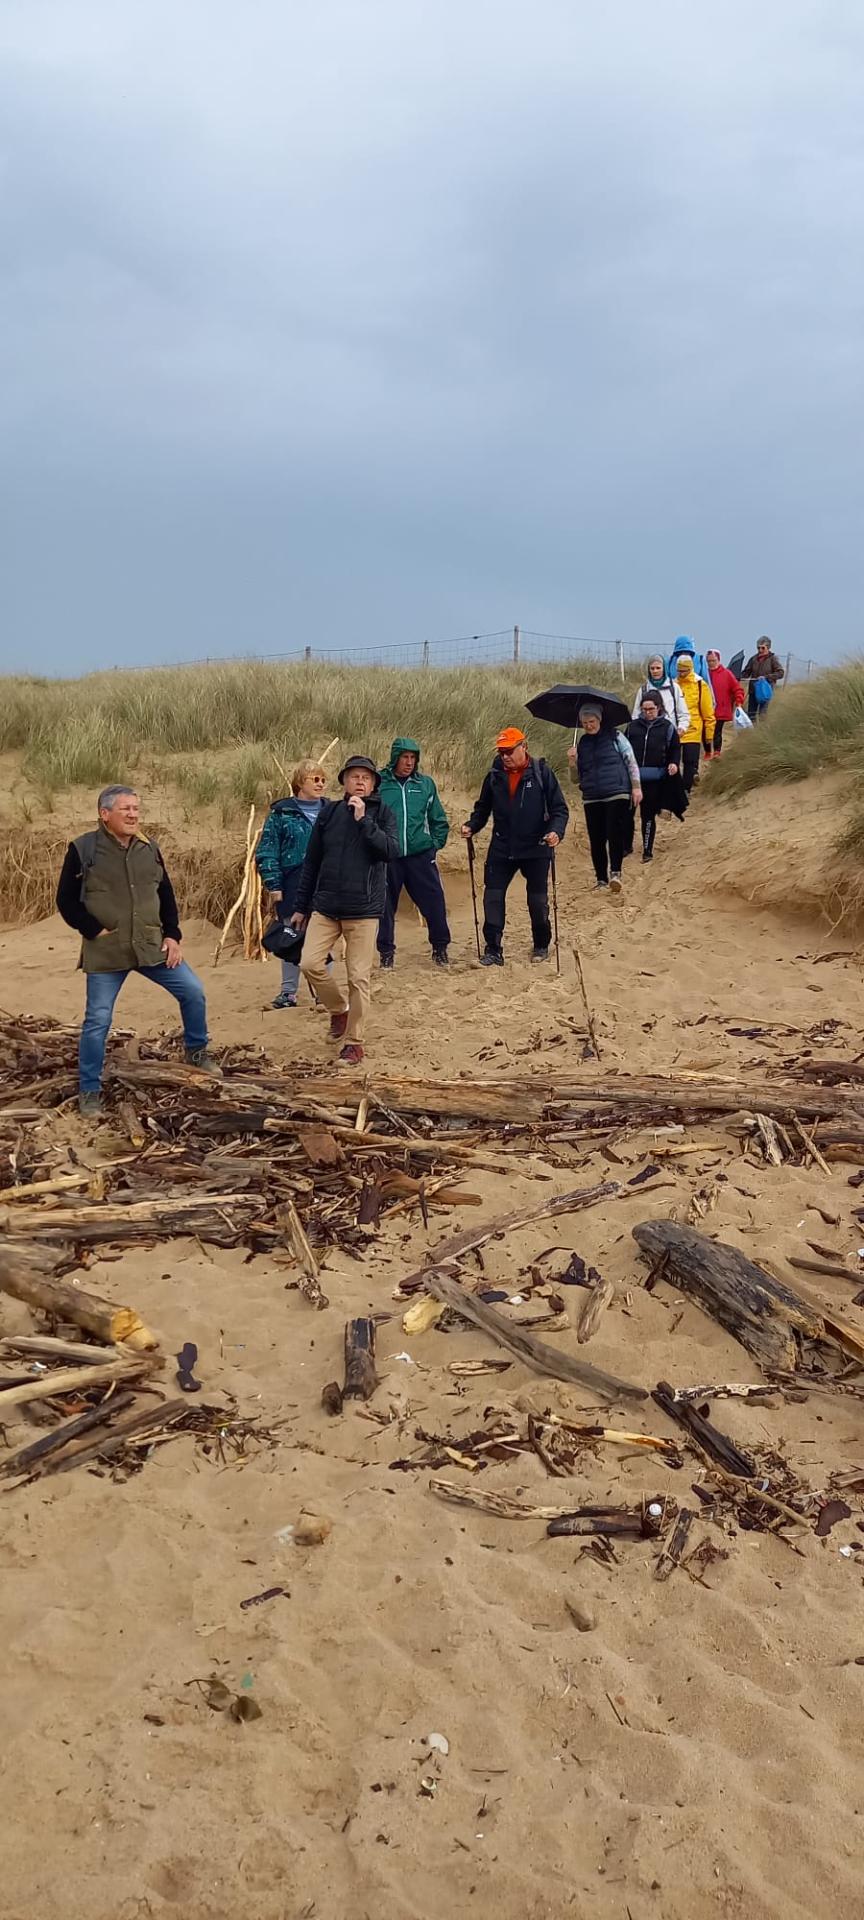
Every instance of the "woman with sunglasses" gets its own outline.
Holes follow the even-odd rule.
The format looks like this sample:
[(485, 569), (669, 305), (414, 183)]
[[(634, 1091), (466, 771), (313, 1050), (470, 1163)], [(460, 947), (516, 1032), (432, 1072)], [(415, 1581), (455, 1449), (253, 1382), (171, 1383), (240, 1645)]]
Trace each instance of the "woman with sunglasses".
[[(282, 922), (287, 922), (292, 915), (301, 872), (312, 829), (321, 811), (327, 782), (327, 772), (313, 759), (305, 759), (295, 768), (291, 778), (292, 795), (273, 802), (264, 825), (256, 854), (258, 871)], [(298, 962), (282, 959), (282, 988), (272, 1004), (278, 1010), (296, 1007), (300, 971)]]

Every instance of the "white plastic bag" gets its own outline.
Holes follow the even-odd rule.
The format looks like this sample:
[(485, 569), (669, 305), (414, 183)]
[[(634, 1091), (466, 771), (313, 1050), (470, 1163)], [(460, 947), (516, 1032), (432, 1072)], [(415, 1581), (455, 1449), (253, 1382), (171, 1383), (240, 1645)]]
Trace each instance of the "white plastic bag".
[(752, 728), (753, 723), (742, 706), (736, 706), (734, 713), (734, 718), (733, 723), (736, 728), (742, 730), (747, 730)]

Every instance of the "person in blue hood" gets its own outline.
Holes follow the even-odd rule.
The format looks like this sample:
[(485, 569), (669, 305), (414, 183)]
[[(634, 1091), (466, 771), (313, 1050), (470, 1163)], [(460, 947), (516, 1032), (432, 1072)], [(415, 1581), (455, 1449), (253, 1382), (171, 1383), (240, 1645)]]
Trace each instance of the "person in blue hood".
[(666, 671), (674, 685), (676, 681), (678, 658), (686, 653), (693, 659), (694, 671), (710, 688), (711, 684), (710, 671), (705, 657), (697, 651), (691, 637), (682, 634), (675, 640), (673, 648), (666, 665)]
[[(256, 863), (262, 882), (269, 892), (280, 920), (286, 923), (292, 915), (301, 872), (313, 827), (321, 811), (327, 780), (326, 770), (312, 759), (305, 759), (295, 768), (291, 778), (292, 794), (273, 803), (264, 825), (256, 853)], [(296, 1007), (300, 971), (298, 962), (282, 959), (282, 988), (272, 1004), (278, 1010)]]

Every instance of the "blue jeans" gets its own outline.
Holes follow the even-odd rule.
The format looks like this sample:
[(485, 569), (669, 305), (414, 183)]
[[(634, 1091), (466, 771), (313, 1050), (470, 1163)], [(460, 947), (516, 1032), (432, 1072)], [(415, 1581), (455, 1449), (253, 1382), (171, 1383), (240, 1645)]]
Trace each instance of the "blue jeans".
[[(100, 1092), (106, 1046), (116, 999), (131, 969), (87, 974), (86, 979), (86, 1009), (79, 1042), (79, 1084), (81, 1092)], [(184, 961), (172, 970), (164, 964), (136, 969), (140, 976), (161, 986), (175, 997), (181, 1009), (185, 1046), (190, 1051), (198, 1051), (208, 1044), (205, 992), (200, 980)]]

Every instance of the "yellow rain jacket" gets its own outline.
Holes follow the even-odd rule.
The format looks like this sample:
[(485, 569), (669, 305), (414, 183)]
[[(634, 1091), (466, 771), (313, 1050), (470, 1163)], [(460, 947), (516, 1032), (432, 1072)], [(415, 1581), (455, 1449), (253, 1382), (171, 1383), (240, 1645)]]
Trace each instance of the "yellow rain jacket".
[(704, 739), (707, 746), (712, 746), (715, 730), (715, 707), (712, 689), (695, 671), (689, 656), (679, 658), (676, 679), (685, 699), (690, 717), (690, 724), (687, 730), (680, 733), (682, 744), (701, 744)]

